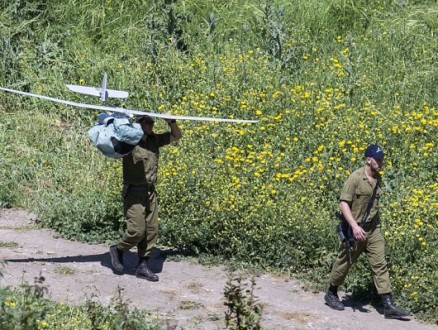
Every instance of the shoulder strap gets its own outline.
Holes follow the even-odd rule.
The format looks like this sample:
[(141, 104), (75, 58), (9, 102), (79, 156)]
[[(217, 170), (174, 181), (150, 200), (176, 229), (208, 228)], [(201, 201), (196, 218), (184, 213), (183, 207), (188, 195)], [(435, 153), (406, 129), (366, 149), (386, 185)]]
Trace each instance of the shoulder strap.
[(379, 186), (379, 181), (377, 178), (376, 184), (373, 190), (373, 193), (368, 203), (367, 208), (362, 218), (360, 225), (361, 227), (364, 225), (369, 214), (373, 204), (376, 196), (376, 192)]

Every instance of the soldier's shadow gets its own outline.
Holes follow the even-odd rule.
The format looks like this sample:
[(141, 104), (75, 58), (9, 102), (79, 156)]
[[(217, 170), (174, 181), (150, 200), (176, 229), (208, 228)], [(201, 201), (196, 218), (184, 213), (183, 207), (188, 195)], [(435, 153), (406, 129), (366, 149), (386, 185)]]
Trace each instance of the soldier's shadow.
[(369, 307), (370, 305), (375, 308), (379, 313), (383, 315), (383, 308), (380, 306), (376, 306), (375, 302), (368, 299), (359, 298), (351, 294), (346, 294), (342, 297), (341, 301), (344, 305), (346, 308), (350, 308), (354, 311), (358, 311), (364, 313), (369, 313), (372, 311)]
[[(152, 272), (157, 273), (161, 273), (165, 262), (169, 257), (173, 260), (177, 260), (183, 257), (191, 256), (190, 257), (198, 256), (194, 253), (189, 251), (183, 251), (176, 249), (171, 248), (165, 249), (155, 248), (152, 252), (149, 260), (148, 265)], [(137, 264), (134, 265), (137, 267)]]
[[(169, 253), (173, 253), (173, 250), (162, 250), (156, 247), (152, 252), (148, 261), (148, 266), (150, 270), (154, 273), (161, 273), (163, 270), (164, 264), (166, 260)], [(125, 270), (124, 274), (131, 275), (135, 276), (137, 268), (139, 263), (139, 259), (137, 253), (129, 251), (124, 253), (124, 264)], [(108, 254), (108, 263), (107, 267), (112, 268), (109, 253)]]
[[(360, 295), (346, 294), (342, 297), (341, 301), (346, 308), (350, 308), (354, 311), (365, 313), (371, 313), (370, 305), (372, 309), (373, 307), (382, 317), (384, 314), (384, 309), (382, 303), (377, 299), (373, 299), (368, 297), (364, 297)], [(410, 321), (410, 318), (400, 318), (396, 320), (405, 321)]]
[[(112, 270), (111, 260), (109, 252), (100, 254), (67, 256), (59, 257), (29, 258), (11, 258), (3, 260), (7, 263), (30, 263), (34, 262), (55, 263), (63, 264), (70, 263), (85, 263), (99, 262), (102, 267), (106, 267)], [(162, 250), (157, 248), (152, 251), (148, 264), (149, 268), (155, 273), (161, 273), (168, 255), (174, 254), (175, 250), (170, 249), (168, 250)], [(124, 253), (124, 262), (125, 270), (123, 275), (135, 275), (139, 260), (137, 254), (137, 253), (129, 251)], [(118, 273), (113, 271), (114, 275)]]

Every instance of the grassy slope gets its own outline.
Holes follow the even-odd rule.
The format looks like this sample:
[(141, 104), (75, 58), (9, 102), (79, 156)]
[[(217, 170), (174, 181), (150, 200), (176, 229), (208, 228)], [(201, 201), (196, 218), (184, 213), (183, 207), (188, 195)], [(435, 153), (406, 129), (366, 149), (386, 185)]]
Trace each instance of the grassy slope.
[[(371, 141), (384, 145), (388, 158), (385, 179), (386, 197), (382, 200), (384, 224), (395, 291), (401, 294), (408, 306), (430, 318), (436, 318), (437, 303), (436, 234), (437, 197), (436, 156), (437, 112), (436, 65), (438, 21), (436, 1), (389, 4), (384, 1), (299, 1), (289, 2), (273, 1), (261, 6), (251, 1), (211, 1), (202, 6), (190, 1), (164, 5), (162, 1), (141, 2), (71, 1), (46, 5), (16, 1), (2, 5), (0, 18), (2, 61), (0, 69), (1, 85), (77, 101), (96, 102), (67, 92), (65, 82), (98, 85), (104, 70), (109, 74), (111, 87), (131, 91), (131, 96), (123, 106), (182, 114), (260, 118), (260, 124), (249, 126), (182, 122), (185, 138), (177, 146), (163, 150), (160, 181), (162, 242), (182, 248), (250, 261), (291, 272), (307, 272), (309, 278), (325, 284), (318, 274), (328, 271), (337, 247), (331, 218), (339, 190), (349, 171), (361, 165), (363, 148)], [(120, 203), (120, 164), (99, 155), (87, 141), (86, 130), (95, 120), (92, 112), (2, 93), (0, 97), (2, 163), (0, 200), (3, 205), (29, 207), (40, 214), (45, 223), (71, 238), (98, 241), (116, 239), (122, 217)], [(367, 267), (363, 260), (348, 278), (347, 288), (357, 291), (367, 287), (371, 280), (360, 273)]]

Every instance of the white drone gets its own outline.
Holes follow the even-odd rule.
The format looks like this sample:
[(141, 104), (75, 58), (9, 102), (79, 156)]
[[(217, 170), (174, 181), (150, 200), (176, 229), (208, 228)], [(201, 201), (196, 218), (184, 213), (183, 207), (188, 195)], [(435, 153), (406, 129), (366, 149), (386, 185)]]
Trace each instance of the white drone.
[[(36, 94), (0, 87), (0, 90), (22, 95), (34, 97), (81, 108), (91, 109), (114, 112), (127, 115), (125, 116), (140, 116), (145, 115), (156, 118), (177, 119), (187, 120), (204, 121), (229, 122), (255, 123), (259, 120), (248, 120), (240, 119), (220, 118), (187, 116), (181, 116), (155, 113), (117, 107), (103, 106), (68, 101), (42, 95)], [(75, 92), (99, 97), (102, 102), (107, 102), (108, 98), (127, 98), (130, 94), (124, 91), (114, 90), (106, 88), (107, 84), (107, 75), (105, 72), (104, 74), (101, 87), (92, 87), (77, 85), (71, 85), (67, 84), (67, 88), (72, 91)]]

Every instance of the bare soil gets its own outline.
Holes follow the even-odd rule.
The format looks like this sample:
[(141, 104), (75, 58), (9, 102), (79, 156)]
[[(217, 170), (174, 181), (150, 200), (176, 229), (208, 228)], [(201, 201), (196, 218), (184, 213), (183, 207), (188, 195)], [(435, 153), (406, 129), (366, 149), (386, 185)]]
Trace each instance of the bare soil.
[[(96, 299), (105, 304), (109, 304), (116, 295), (118, 288), (122, 288), (124, 301), (128, 302), (130, 306), (147, 310), (163, 321), (163, 325), (173, 329), (224, 329), (224, 319), (225, 311), (223, 291), (227, 280), (227, 275), (223, 267), (206, 267), (190, 261), (174, 261), (166, 260), (166, 251), (157, 251), (151, 261), (151, 269), (160, 276), (159, 282), (149, 282), (135, 277), (135, 270), (137, 262), (135, 251), (126, 254), (125, 261), (127, 272), (123, 275), (115, 275), (111, 269), (108, 245), (93, 245), (62, 239), (52, 231), (38, 228), (35, 224), (36, 217), (24, 210), (4, 209), (0, 211), (0, 259), (7, 262), (2, 271), (4, 276), (0, 280), (0, 285), (14, 287), (23, 282), (33, 283), (35, 277), (44, 276), (49, 298), (71, 304), (81, 304), (88, 298)], [(256, 282), (255, 295), (264, 307), (262, 325), (266, 329), (399, 329), (438, 330), (438, 325), (425, 324), (412, 317), (405, 320), (388, 320), (383, 317), (381, 306), (362, 305), (353, 301), (349, 295), (343, 294), (342, 298), (347, 310), (341, 312), (332, 310), (324, 304), (323, 293), (315, 294), (304, 290), (299, 281), (270, 274), (265, 274), (255, 278)]]

